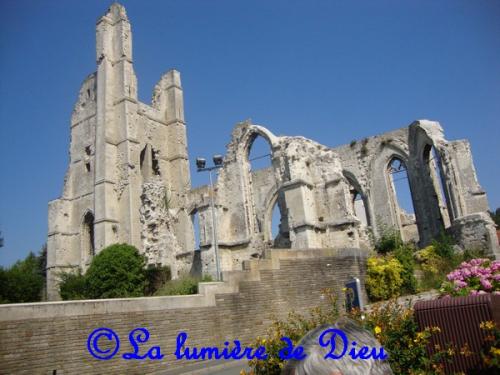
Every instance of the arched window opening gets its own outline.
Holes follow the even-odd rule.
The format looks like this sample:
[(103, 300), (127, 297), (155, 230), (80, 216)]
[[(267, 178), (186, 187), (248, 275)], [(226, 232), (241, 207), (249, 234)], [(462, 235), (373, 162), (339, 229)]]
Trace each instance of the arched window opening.
[(397, 158), (393, 158), (389, 165), (389, 172), (394, 189), (396, 194), (397, 202), (400, 209), (409, 214), (414, 214), (414, 210), (411, 192), (407, 173), (407, 169), (405, 163), (401, 159)]
[(442, 224), (446, 227), (450, 227), (450, 216), (453, 217), (453, 208), (450, 204), (449, 194), (444, 177), (440, 155), (434, 147), (429, 145), (424, 150), (424, 161), (429, 175), (433, 184), (439, 206), (439, 210), (441, 214), (441, 218)]
[(365, 204), (363, 199), (360, 193), (356, 192), (355, 193), (352, 202), (355, 215), (361, 222), (361, 224), (365, 226), (369, 226), (368, 216), (366, 210)]
[(160, 175), (159, 159), (158, 155), (158, 151), (153, 149), (148, 143), (143, 149), (140, 154), (140, 167), (142, 176), (145, 181), (155, 175)]
[(360, 220), (361, 224), (365, 226), (370, 226), (369, 214), (368, 213), (364, 197), (362, 195), (354, 185), (348, 177), (347, 178), (349, 185), (349, 189), (351, 197), (352, 211), (356, 217)]
[(252, 142), (249, 149), (248, 159), (250, 164), (250, 170), (254, 171), (271, 167), (272, 166), (271, 155), (272, 155), (270, 146), (266, 139), (261, 136), (257, 135), (255, 139)]
[(283, 193), (280, 193), (273, 206), (271, 213), (271, 226), (270, 230), (271, 232), (272, 248), (291, 248), (290, 236), (288, 222), (288, 214), (286, 204)]
[(94, 216), (90, 211), (85, 214), (83, 221), (83, 226), (81, 235), (82, 239), (83, 253), (86, 258), (93, 257), (95, 254), (95, 250), (94, 227)]
[(192, 223), (193, 223), (194, 239), (194, 250), (199, 252), (200, 248), (200, 224), (199, 215), (198, 211), (194, 211), (191, 215)]
[(415, 212), (413, 204), (413, 200), (407, 172), (407, 168), (405, 164), (401, 159), (394, 157), (390, 162), (388, 166), (388, 171), (393, 193), (393, 201), (398, 221), (400, 225), (401, 235), (404, 241), (418, 241), (418, 231), (416, 223)]

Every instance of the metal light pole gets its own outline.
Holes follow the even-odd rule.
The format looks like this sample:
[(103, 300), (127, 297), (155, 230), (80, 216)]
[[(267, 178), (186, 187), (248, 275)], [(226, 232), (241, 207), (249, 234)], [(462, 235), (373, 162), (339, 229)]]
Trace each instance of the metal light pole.
[(222, 276), (220, 266), (217, 232), (217, 220), (214, 201), (214, 190), (212, 176), (212, 171), (218, 169), (222, 168), (223, 164), (223, 157), (220, 155), (214, 155), (213, 157), (214, 167), (206, 167), (206, 160), (203, 158), (196, 158), (197, 171), (200, 172), (209, 171), (210, 191), (210, 205), (212, 216), (212, 235), (214, 248), (216, 268), (217, 280), (222, 282)]

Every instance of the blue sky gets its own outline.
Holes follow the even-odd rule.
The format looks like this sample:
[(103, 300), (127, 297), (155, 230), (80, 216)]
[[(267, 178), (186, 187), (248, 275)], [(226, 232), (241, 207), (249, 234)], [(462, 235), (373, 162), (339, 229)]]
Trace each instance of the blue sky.
[[(182, 73), (190, 156), (224, 153), (234, 123), (248, 118), (267, 127), (276, 134), (302, 135), (331, 146), (405, 126), (417, 119), (425, 118), (440, 121), (448, 139), (470, 139), (479, 180), (489, 195), (490, 208), (500, 207), (500, 129), (500, 1), (408, 1), (222, 1), (149, 1), (123, 1), (132, 24), (135, 68), (138, 79), (140, 99), (149, 104), (153, 87), (163, 72), (174, 67)], [(0, 228), (5, 238), (5, 247), (0, 248), (0, 265), (9, 265), (32, 250), (38, 252), (45, 240), (47, 229), (47, 202), (60, 196), (68, 158), (70, 116), (82, 80), (95, 69), (95, 22), (111, 3), (107, 1), (46, 1), (0, 0)], [(207, 177), (192, 171), (193, 186), (206, 183)]]

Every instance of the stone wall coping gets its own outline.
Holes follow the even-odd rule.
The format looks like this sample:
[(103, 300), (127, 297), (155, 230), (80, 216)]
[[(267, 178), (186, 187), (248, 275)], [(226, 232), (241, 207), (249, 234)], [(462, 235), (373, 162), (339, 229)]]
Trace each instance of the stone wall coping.
[(11, 321), (31, 319), (55, 319), (59, 317), (137, 312), (208, 307), (216, 307), (215, 295), (239, 292), (239, 283), (244, 280), (249, 281), (255, 281), (260, 279), (260, 270), (280, 269), (280, 260), (315, 259), (327, 257), (341, 257), (355, 256), (366, 257), (368, 252), (358, 249), (273, 249), (266, 252), (264, 259), (249, 260), (250, 266), (241, 271), (224, 272), (224, 282), (204, 282), (199, 284), (199, 294), (180, 296), (167, 296), (106, 299), (25, 303), (0, 305), (0, 321)]
[(9, 321), (31, 319), (39, 319), (86, 315), (135, 312), (175, 309), (204, 307), (215, 306), (215, 300), (213, 292), (208, 294), (202, 294), (178, 296), (142, 297), (136, 298), (108, 299), (46, 302), (11, 304), (0, 305), (0, 321)]

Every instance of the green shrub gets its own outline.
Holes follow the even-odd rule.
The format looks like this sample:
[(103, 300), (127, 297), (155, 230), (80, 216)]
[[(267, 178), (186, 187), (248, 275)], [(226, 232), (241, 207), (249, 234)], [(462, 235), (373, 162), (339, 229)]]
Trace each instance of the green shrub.
[(211, 275), (207, 274), (203, 275), (203, 276), (201, 280), (201, 282), (210, 282), (214, 281)]
[(449, 256), (445, 257), (439, 255), (438, 251), (445, 254), (448, 254), (447, 250), (442, 250), (447, 246), (442, 246), (442, 242), (440, 251), (435, 245), (430, 245), (422, 249), (415, 252), (415, 258), (418, 264), (418, 268), (422, 270), (422, 277), (419, 284), (419, 290), (439, 289), (441, 285), (446, 278), (446, 275), (464, 261), (467, 261), (478, 257), (482, 257), (480, 251), (465, 250), (462, 254), (457, 253), (453, 253)]
[(454, 254), (454, 247), (453, 249), (454, 243), (452, 237), (442, 232), (438, 237), (432, 240), (431, 244), (434, 248), (437, 255), (443, 258), (451, 258)]
[(382, 231), (381, 237), (376, 241), (375, 246), (376, 251), (381, 254), (385, 254), (394, 251), (403, 244), (400, 233), (396, 229), (392, 228), (384, 228)]
[(67, 272), (69, 273), (62, 272), (59, 276), (61, 280), (59, 285), (61, 298), (64, 300), (77, 300), (86, 299), (88, 294), (88, 288), (86, 278), (82, 273), (80, 268), (74, 273)]
[(394, 252), (394, 257), (398, 260), (402, 267), (401, 276), (402, 280), (403, 280), (401, 292), (402, 295), (407, 294), (412, 294), (416, 292), (417, 288), (417, 281), (414, 275), (415, 267), (414, 254), (414, 247), (411, 245), (400, 245)]
[(414, 256), (418, 264), (419, 269), (422, 271), (422, 276), (419, 285), (419, 290), (426, 290), (439, 288), (445, 276), (448, 269), (447, 263), (442, 257), (437, 254), (434, 245), (430, 245), (415, 252)]
[(139, 253), (135, 247), (125, 244), (116, 244), (103, 249), (99, 254), (94, 257), (88, 270), (85, 275), (87, 286), (87, 294), (88, 298), (113, 298), (134, 297), (143, 296), (145, 285), (145, 258)]
[(471, 259), (480, 258), (485, 258), (487, 257), (483, 249), (465, 249), (461, 257), (460, 261), (456, 262), (455, 263), (455, 268), (460, 263), (463, 261), (470, 261)]
[(194, 277), (188, 274), (182, 274), (179, 278), (174, 280), (170, 280), (164, 283), (155, 293), (156, 296), (184, 295), (198, 294), (198, 286), (199, 282), (209, 282), (214, 281), (210, 275), (204, 275), (201, 279), (198, 277)]
[(155, 266), (153, 267), (148, 267), (145, 271), (146, 284), (145, 291), (145, 295), (154, 295), (155, 292), (162, 287), (165, 283), (171, 279), (171, 271), (169, 266)]
[(398, 296), (404, 281), (401, 275), (403, 271), (403, 267), (397, 259), (391, 256), (387, 256), (383, 257), (372, 257), (367, 259), (367, 276), (365, 282), (366, 290), (371, 301), (383, 300)]
[(181, 275), (178, 279), (167, 281), (161, 288), (156, 291), (155, 295), (158, 296), (183, 295), (197, 294), (198, 290), (198, 285), (199, 279), (193, 277), (187, 274), (185, 275)]

